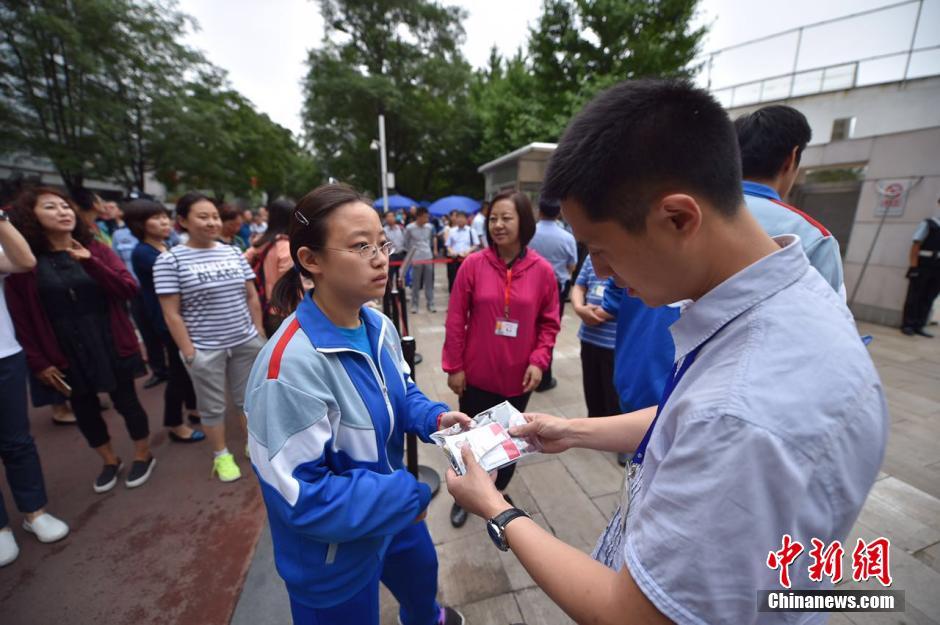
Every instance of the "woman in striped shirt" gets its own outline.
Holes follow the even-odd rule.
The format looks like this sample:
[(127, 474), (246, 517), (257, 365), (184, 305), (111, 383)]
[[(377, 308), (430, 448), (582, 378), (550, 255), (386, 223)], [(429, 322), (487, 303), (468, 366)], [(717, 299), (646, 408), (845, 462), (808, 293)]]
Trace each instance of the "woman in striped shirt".
[(168, 328), (192, 379), (202, 423), (214, 453), (213, 471), (223, 483), (238, 480), (242, 474), (233, 456), (226, 447), (224, 421), (226, 402), (226, 382), (244, 427), (244, 393), (251, 365), (264, 342), (259, 298), (253, 283), (254, 275), (241, 253), (230, 245), (218, 243), (221, 221), (217, 207), (207, 196), (192, 192), (181, 197), (176, 206), (178, 222), (190, 234), (187, 242), (160, 255), (154, 266), (154, 284)]

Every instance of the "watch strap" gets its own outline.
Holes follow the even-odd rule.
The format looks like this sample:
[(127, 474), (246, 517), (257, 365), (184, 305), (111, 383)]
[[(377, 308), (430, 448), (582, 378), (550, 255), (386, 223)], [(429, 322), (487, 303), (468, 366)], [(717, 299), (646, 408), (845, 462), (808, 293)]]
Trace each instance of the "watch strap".
[(522, 517), (530, 518), (528, 514), (523, 510), (514, 507), (504, 511), (493, 518), (492, 522), (502, 530), (504, 530), (508, 523), (517, 518)]

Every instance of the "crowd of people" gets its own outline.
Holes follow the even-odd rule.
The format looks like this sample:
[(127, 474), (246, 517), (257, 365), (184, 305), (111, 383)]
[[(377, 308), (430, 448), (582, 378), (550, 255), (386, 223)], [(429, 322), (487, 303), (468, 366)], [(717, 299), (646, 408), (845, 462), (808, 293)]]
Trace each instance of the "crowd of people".
[[(884, 450), (888, 416), (881, 384), (846, 306), (839, 243), (824, 226), (785, 202), (812, 134), (803, 114), (788, 106), (768, 106), (733, 121), (709, 94), (682, 81), (630, 81), (603, 92), (572, 120), (552, 157), (536, 210), (526, 192), (498, 192), (473, 216), (458, 211), (434, 222), (425, 207), (380, 215), (359, 192), (343, 184), (322, 185), (296, 203), (280, 199), (255, 212), (190, 191), (173, 208), (144, 197), (113, 205), (87, 191), (70, 195), (52, 188), (28, 189), (0, 214), (0, 267), (6, 300), (0, 311), (0, 451), (24, 528), (46, 543), (62, 539), (69, 526), (48, 512), (42, 472), (27, 418), (27, 382), (33, 406), (52, 406), (56, 422), (74, 421), (103, 464), (92, 490), (141, 487), (156, 469), (148, 422), (134, 383), (150, 369), (147, 389), (165, 383), (163, 424), (173, 442), (209, 446), (213, 473), (222, 483), (237, 480), (250, 462), (266, 504), (278, 571), (287, 585), (294, 623), (378, 623), (378, 584), (393, 591), (404, 625), (463, 624), (460, 612), (437, 602), (437, 556), (424, 519), (431, 491), (403, 468), (404, 434), (428, 437), (505, 400), (524, 413), (532, 392), (554, 388), (553, 351), (567, 301), (578, 318), (586, 420), (532, 414), (513, 434), (533, 439), (546, 454), (577, 447), (617, 452), (626, 474), (623, 499), (590, 557), (541, 529), (504, 493), (516, 465), (489, 475), (465, 452), (466, 475), (447, 474), (455, 528), (474, 513), (484, 518), (496, 547), (512, 550), (542, 589), (578, 622), (617, 622), (626, 613), (645, 623), (757, 622), (757, 590), (773, 587), (774, 574), (761, 559), (786, 534), (829, 541), (846, 537), (876, 476)], [(442, 365), (458, 409), (427, 398), (413, 382), (394, 323), (370, 306), (398, 276), (404, 256), (410, 255), (411, 312), (434, 311), (434, 265), (446, 260), (448, 291)], [(126, 474), (101, 414), (106, 392), (135, 445)], [(239, 412), (245, 449), (228, 449), (224, 422), (227, 397)], [(16, 559), (16, 543), (0, 502), (0, 566)], [(922, 264), (938, 238), (930, 225), (917, 242)], [(674, 546), (693, 545), (701, 554), (696, 568)], [(794, 580), (795, 588), (817, 588), (805, 575)]]

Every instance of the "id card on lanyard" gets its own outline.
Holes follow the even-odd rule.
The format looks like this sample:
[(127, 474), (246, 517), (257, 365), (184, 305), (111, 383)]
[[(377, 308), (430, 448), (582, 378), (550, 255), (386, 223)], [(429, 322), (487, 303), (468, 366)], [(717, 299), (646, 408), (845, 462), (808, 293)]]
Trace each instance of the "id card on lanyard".
[(506, 273), (506, 282), (504, 292), (504, 316), (496, 320), (495, 331), (495, 335), (510, 338), (515, 338), (518, 336), (519, 322), (509, 318), (512, 277), (512, 270), (510, 266)]
[(627, 518), (631, 503), (639, 491), (640, 477), (647, 448), (658, 419), (671, 395), (687, 371), (695, 360), (699, 352), (705, 343), (703, 343), (687, 354), (679, 367), (678, 363), (674, 365), (671, 375), (665, 387), (654, 418), (637, 448), (630, 462), (626, 465), (620, 505), (621, 523), (621, 532), (626, 528)]

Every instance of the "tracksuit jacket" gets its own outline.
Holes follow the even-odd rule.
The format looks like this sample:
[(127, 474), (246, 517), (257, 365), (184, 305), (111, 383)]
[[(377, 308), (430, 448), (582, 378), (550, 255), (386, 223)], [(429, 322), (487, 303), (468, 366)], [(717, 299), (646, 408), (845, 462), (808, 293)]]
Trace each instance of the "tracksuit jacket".
[(413, 432), (427, 443), (440, 414), (449, 410), (447, 405), (429, 400), (411, 380), (398, 335), (389, 318), (364, 306), (359, 314), (377, 359), (355, 350), (307, 294), (296, 313), (287, 318), (259, 354), (249, 378), (245, 404), (252, 466), (259, 480), (271, 527), (276, 566), (292, 597), (312, 607), (328, 607), (348, 600), (374, 576), (393, 537), (412, 524), (431, 499), (430, 489), (403, 469), (404, 432)]

